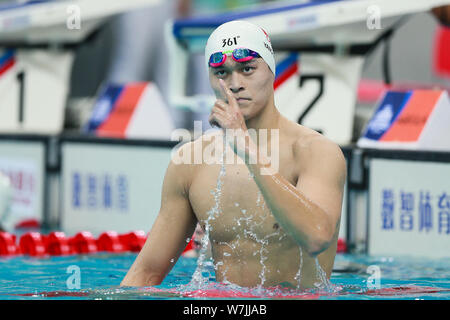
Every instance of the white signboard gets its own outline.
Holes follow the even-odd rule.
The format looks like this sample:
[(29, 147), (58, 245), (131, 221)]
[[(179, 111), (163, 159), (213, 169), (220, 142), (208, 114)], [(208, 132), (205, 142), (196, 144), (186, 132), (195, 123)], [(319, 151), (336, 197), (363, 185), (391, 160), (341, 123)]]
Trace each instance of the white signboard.
[(71, 234), (85, 230), (96, 234), (111, 230), (123, 233), (134, 230), (149, 231), (159, 212), (161, 200), (161, 192), (164, 175), (170, 160), (172, 148), (93, 143), (79, 143), (71, 142), (62, 144), (62, 180), (63, 188), (62, 223), (61, 227), (66, 233)]
[(286, 83), (277, 88), (275, 96), (275, 103), (280, 112), (289, 119), (296, 122), (304, 115), (301, 124), (318, 131), (336, 143), (343, 145), (350, 143), (352, 137), (357, 88), (363, 63), (363, 59), (359, 57), (337, 57), (319, 54), (313, 55), (301, 54), (299, 70), (300, 78), (296, 76), (291, 77)]
[(70, 74), (73, 58), (73, 54), (69, 52), (48, 52), (44, 50), (0, 50), (0, 132), (12, 133), (18, 132), (53, 134), (62, 132), (64, 121), (64, 110), (69, 87)]
[(368, 250), (370, 255), (401, 255), (431, 257), (450, 257), (450, 164), (433, 162), (375, 159), (370, 159), (369, 199), (369, 216)]
[(19, 141), (10, 141), (2, 140), (0, 143), (0, 171), (9, 178), (12, 190), (12, 201), (9, 212), (5, 213), (6, 215), (2, 217), (2, 224), (8, 229), (12, 228), (22, 220), (29, 219), (35, 219), (42, 222), (43, 214), (44, 188), (45, 160), (45, 146), (43, 142)]

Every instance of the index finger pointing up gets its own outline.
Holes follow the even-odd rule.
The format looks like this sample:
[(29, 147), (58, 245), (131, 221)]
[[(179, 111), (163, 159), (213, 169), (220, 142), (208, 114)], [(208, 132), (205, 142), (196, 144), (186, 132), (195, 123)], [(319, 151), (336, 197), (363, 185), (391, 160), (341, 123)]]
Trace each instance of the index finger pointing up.
[(219, 82), (226, 97), (228, 101), (227, 101), (230, 106), (237, 106), (237, 102), (236, 99), (230, 89), (228, 88), (227, 87), (223, 79), (219, 79)]

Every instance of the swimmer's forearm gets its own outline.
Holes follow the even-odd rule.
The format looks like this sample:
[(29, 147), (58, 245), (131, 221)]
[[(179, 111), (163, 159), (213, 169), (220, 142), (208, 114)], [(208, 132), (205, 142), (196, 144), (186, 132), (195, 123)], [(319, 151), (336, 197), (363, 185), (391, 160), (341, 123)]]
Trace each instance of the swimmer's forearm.
[(133, 266), (129, 271), (122, 281), (120, 286), (132, 287), (136, 287), (153, 286), (161, 284), (164, 278), (159, 275), (155, 275), (144, 271), (145, 270), (139, 270)]
[(267, 204), (275, 218), (280, 224), (283, 229), (289, 234), (303, 247), (312, 255), (316, 255), (328, 248), (332, 241), (334, 233), (330, 220), (326, 212), (319, 206), (309, 199), (299, 190), (272, 168), (269, 159), (262, 159), (262, 155), (258, 155), (258, 161), (255, 161), (256, 153), (256, 147), (250, 143), (248, 148), (245, 151), (246, 157), (243, 159), (262, 193)]
[(155, 267), (155, 263), (152, 263), (148, 258), (149, 253), (147, 249), (147, 252), (145, 244), (144, 247), (136, 258), (126, 275), (122, 281), (120, 286), (130, 286), (135, 287), (150, 286), (159, 285), (164, 279), (166, 275), (169, 271), (162, 268)]
[[(254, 179), (260, 189), (265, 201), (275, 218), (283, 229), (295, 239), (297, 243), (303, 247), (312, 255), (316, 255), (328, 248), (332, 241), (334, 232), (329, 220), (327, 213), (316, 204), (304, 196), (302, 193), (279, 174), (263, 175), (259, 173), (254, 173)], [(259, 165), (250, 165), (257, 167)]]

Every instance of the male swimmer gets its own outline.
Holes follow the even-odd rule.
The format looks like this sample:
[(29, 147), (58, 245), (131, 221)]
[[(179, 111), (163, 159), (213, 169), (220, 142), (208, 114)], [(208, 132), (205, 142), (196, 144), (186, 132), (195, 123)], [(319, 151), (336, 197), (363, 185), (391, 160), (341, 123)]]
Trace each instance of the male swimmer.
[[(198, 221), (204, 229), (209, 222), (210, 228), (209, 235), (217, 282), (231, 283), (245, 287), (265, 287), (284, 286), (306, 288), (314, 288), (319, 280), (316, 258), (328, 279), (331, 274), (337, 247), (343, 193), (346, 176), (346, 162), (339, 146), (315, 131), (289, 120), (280, 114), (274, 103), (275, 60), (269, 36), (259, 27), (245, 21), (232, 21), (219, 26), (210, 36), (204, 51), (211, 85), (217, 98), (209, 119), (210, 123), (222, 128), (215, 134), (205, 134), (199, 138), (180, 147), (177, 154), (181, 156), (194, 152), (214, 149), (223, 144), (214, 142), (223, 139), (225, 131), (234, 129), (235, 144), (231, 144), (227, 151), (236, 154), (239, 161), (225, 165), (226, 174), (222, 178), (219, 213), (208, 221), (208, 214), (217, 201), (211, 192), (215, 189), (221, 167), (220, 163), (203, 162), (191, 164), (177, 162), (172, 158), (164, 178), (160, 211), (146, 242), (121, 284), (123, 286), (150, 286), (160, 284), (176, 262), (194, 231)], [(271, 158), (259, 152), (259, 148), (268, 148), (268, 153), (277, 151), (278, 166), (273, 166), (273, 153)], [(267, 139), (255, 139), (249, 131), (268, 130)], [(275, 136), (278, 140), (276, 149), (271, 141)]]

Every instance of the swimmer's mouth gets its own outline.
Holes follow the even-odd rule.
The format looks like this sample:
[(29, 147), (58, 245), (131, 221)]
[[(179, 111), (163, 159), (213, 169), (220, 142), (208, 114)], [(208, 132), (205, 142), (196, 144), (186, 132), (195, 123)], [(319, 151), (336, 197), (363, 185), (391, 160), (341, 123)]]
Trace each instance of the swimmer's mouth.
[(252, 99), (248, 98), (238, 97), (240, 98), (236, 98), (236, 101), (239, 102), (245, 101), (249, 101)]

